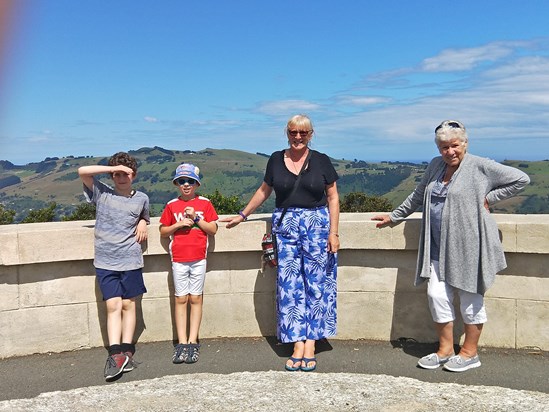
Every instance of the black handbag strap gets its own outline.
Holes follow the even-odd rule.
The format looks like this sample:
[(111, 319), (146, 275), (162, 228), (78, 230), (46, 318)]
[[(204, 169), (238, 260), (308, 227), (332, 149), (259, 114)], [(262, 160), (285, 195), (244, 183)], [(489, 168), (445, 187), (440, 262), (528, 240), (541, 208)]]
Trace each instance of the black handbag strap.
[[(311, 151), (309, 148), (309, 151), (295, 182), (292, 191), (288, 197), (286, 199), (284, 203), (286, 203), (286, 205), (295, 193), (297, 189), (303, 173), (305, 170), (308, 164), (309, 160), (311, 156)], [(288, 207), (284, 207), (284, 210), (283, 210), (279, 220), (277, 226), (280, 226), (285, 215), (287, 211)]]

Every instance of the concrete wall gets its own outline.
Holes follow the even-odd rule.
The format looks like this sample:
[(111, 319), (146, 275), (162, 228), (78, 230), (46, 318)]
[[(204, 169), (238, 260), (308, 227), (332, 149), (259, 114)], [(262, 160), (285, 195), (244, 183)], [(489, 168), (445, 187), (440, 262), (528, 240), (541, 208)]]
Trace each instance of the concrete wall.
[[(93, 221), (0, 225), (0, 358), (35, 353), (54, 352), (106, 345), (105, 310), (96, 282), (93, 265)], [(342, 214), (340, 232), (342, 249), (339, 255), (338, 290), (338, 339), (394, 340), (404, 337), (426, 342), (436, 341), (427, 305), (424, 287), (412, 287), (417, 249), (420, 217), (417, 213), (405, 222), (390, 228), (376, 229), (370, 218), (373, 214)], [(532, 346), (549, 351), (549, 215), (496, 215), (509, 266), (500, 274), (486, 298), (489, 319), (480, 342), (485, 346), (520, 348)], [(216, 337), (271, 336), (275, 334), (275, 271), (271, 268), (261, 271), (260, 239), (269, 225), (269, 215), (259, 215), (230, 230), (220, 227), (218, 234), (211, 240), (204, 300), (204, 315), (201, 330), (201, 338)], [(136, 336), (140, 342), (170, 340), (175, 337), (172, 315), (173, 293), (167, 242), (158, 235), (158, 218), (154, 218), (149, 230), (149, 241), (144, 245), (145, 263), (144, 275), (148, 292), (138, 304), (138, 324)]]

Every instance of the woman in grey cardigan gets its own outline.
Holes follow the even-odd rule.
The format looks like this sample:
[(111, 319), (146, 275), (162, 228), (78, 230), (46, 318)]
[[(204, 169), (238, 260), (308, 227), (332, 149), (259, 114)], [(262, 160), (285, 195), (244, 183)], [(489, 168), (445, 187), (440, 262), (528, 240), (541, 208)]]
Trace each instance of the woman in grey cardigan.
[[(427, 291), (430, 311), (439, 337), (439, 350), (420, 359), (417, 365), (427, 369), (435, 369), (441, 366), (450, 371), (460, 372), (481, 366), (477, 351), (478, 343), (483, 325), (487, 319), (483, 296), (495, 279), (495, 274), (507, 267), (496, 223), (489, 211), (489, 205), (517, 194), (529, 183), (529, 177), (520, 170), (500, 164), (495, 161), (467, 154), (467, 131), (461, 122), (446, 119), (435, 130), (435, 142), (441, 155), (430, 162), (420, 183), (401, 205), (390, 214), (374, 216), (372, 220), (378, 220), (377, 227), (382, 227), (403, 219), (423, 207), (422, 229), (420, 238), (415, 286), (429, 278)], [(458, 354), (454, 355), (453, 326), (455, 318), (453, 302), (455, 293), (459, 295), (461, 312), (464, 323), (465, 337), (463, 345)]]

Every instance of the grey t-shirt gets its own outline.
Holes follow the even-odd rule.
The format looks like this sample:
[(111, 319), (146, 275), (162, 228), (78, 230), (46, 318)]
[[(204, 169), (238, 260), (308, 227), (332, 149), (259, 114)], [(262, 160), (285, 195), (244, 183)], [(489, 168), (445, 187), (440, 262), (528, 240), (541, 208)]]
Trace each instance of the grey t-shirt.
[(446, 200), (450, 183), (444, 184), (442, 180), (443, 173), (434, 184), (432, 191), (430, 202), (430, 219), (431, 231), (430, 254), (431, 260), (439, 261), (440, 249), (441, 230), (442, 214)]
[(115, 193), (114, 189), (94, 178), (93, 191), (90, 191), (84, 184), (84, 194), (87, 201), (96, 205), (95, 242), (95, 253), (94, 266), (98, 268), (118, 271), (135, 270), (144, 266), (142, 250), (140, 244), (136, 242), (135, 231), (141, 218), (150, 223), (149, 208), (149, 199), (147, 195), (136, 190), (131, 197), (122, 196)]

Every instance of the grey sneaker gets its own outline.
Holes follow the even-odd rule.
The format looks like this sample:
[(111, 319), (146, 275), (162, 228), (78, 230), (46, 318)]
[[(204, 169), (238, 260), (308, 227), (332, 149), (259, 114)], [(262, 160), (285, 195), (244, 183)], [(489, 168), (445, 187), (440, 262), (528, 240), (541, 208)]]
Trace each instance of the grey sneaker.
[(436, 369), (449, 361), (453, 355), (449, 356), (445, 358), (441, 358), (436, 354), (438, 353), (432, 353), (430, 354), (425, 356), (420, 359), (419, 358), (418, 364), (421, 368), (428, 369)]
[(107, 381), (111, 380), (123, 373), (124, 369), (126, 366), (129, 360), (128, 356), (123, 353), (118, 353), (120, 354), (115, 354), (108, 357), (106, 363), (104, 371), (104, 376)]
[(174, 352), (172, 358), (173, 363), (176, 364), (180, 364), (188, 361), (189, 355), (189, 345), (185, 344), (177, 344), (175, 347)]
[(128, 372), (133, 370), (137, 365), (136, 366), (137, 362), (133, 359), (133, 356), (131, 352), (128, 351), (123, 353), (128, 357), (128, 361), (123, 370), (123, 372)]
[(452, 357), (444, 364), (443, 368), (450, 371), (455, 372), (462, 372), (466, 371), (470, 369), (476, 368), (482, 366), (478, 355), (468, 359), (465, 359), (458, 355)]

